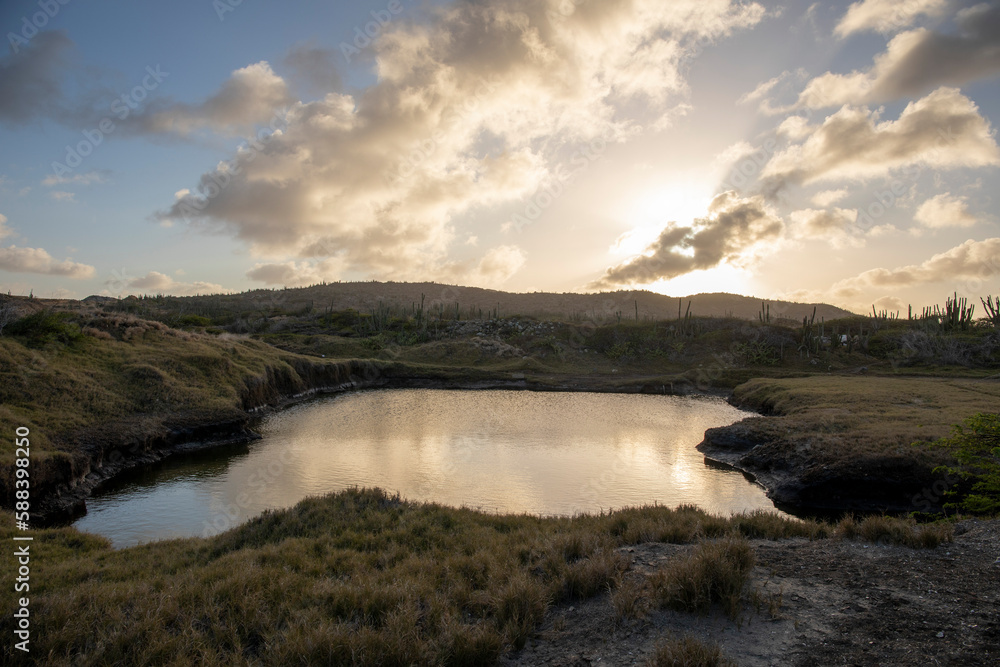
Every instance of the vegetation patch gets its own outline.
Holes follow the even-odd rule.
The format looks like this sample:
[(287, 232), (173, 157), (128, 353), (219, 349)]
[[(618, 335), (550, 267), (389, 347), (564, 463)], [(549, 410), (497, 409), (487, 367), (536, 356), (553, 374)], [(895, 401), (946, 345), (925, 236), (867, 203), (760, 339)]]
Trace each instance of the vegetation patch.
[(957, 463), (953, 466), (941, 466), (936, 471), (957, 482), (945, 493), (949, 501), (944, 507), (971, 514), (990, 515), (1000, 514), (1000, 413), (980, 413), (966, 419), (962, 425), (955, 426), (951, 436), (937, 441), (933, 445), (944, 449), (952, 455)]
[(665, 641), (658, 646), (654, 654), (647, 662), (647, 667), (736, 667), (736, 663), (726, 658), (718, 644), (707, 644), (694, 637), (686, 635), (680, 638), (672, 638)]
[[(751, 525), (754, 533), (771, 540), (791, 535), (832, 535), (832, 526), (786, 518), (722, 518), (691, 508), (646, 507), (572, 518), (491, 515), (433, 505), (408, 503), (378, 490), (351, 490), (321, 498), (307, 499), (288, 511), (268, 512), (218, 537), (164, 541), (114, 552), (104, 539), (66, 528), (33, 531), (38, 557), (32, 560), (33, 655), (46, 656), (41, 664), (154, 664), (175, 661), (203, 664), (490, 664), (505, 651), (520, 647), (536, 630), (553, 603), (591, 598), (612, 591), (623, 616), (642, 613), (643, 597), (631, 583), (618, 549), (634, 536), (653, 529), (673, 541), (700, 542), (691, 558), (669, 564), (655, 575), (662, 603), (701, 614), (714, 603), (734, 614), (754, 563), (754, 552), (742, 534)], [(15, 533), (11, 514), (6, 513), (0, 537), (7, 540)], [(12, 589), (6, 590), (0, 603), (11, 604)]]

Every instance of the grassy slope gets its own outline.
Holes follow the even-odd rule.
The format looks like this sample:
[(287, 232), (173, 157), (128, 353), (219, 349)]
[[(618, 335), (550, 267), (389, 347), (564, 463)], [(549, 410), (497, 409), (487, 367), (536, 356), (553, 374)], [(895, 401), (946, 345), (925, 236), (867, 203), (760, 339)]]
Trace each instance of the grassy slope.
[[(931, 547), (951, 537), (949, 526), (913, 527), (905, 522), (881, 519), (838, 527), (786, 519), (765, 512), (722, 520), (692, 508), (647, 507), (568, 519), (488, 515), (466, 510), (405, 503), (380, 491), (350, 491), (304, 501), (289, 510), (265, 514), (236, 529), (210, 539), (171, 540), (113, 552), (104, 540), (69, 528), (34, 531), (31, 583), (32, 653), (40, 664), (401, 664), (487, 664), (531, 634), (551, 603), (592, 597), (618, 585), (624, 565), (616, 547), (650, 541), (682, 543), (728, 535), (775, 539), (795, 536), (817, 538), (836, 534)], [(681, 573), (665, 576), (657, 592), (662, 604), (701, 612), (712, 600), (736, 604), (711, 593), (724, 581), (730, 594), (739, 595), (744, 583), (723, 564), (707, 572), (677, 562)], [(13, 529), (8, 512), (0, 525), (0, 539), (9, 542)], [(6, 586), (0, 600), (5, 610), (13, 607), (13, 592)], [(708, 600), (683, 594), (703, 589), (712, 594)], [(3, 652), (12, 653), (12, 642), (5, 642)]]
[[(792, 487), (800, 483), (808, 487), (795, 501), (831, 507), (850, 498), (852, 494), (900, 509), (912, 496), (936, 482), (932, 468), (952, 460), (946, 451), (912, 443), (927, 442), (948, 435), (953, 425), (977, 412), (996, 412), (1000, 401), (1000, 381), (959, 378), (878, 377), (854, 376), (816, 376), (804, 378), (754, 379), (736, 388), (733, 398), (738, 404), (770, 415), (749, 418), (731, 427), (711, 430), (706, 437), (710, 444), (726, 446), (727, 436), (733, 436), (741, 467), (754, 471), (787, 471), (792, 473), (791, 493), (801, 493)], [(777, 497), (785, 502), (793, 502), (780, 488)], [(740, 454), (755, 444), (752, 452)]]
[(845, 458), (892, 452), (907, 453), (914, 441), (928, 441), (948, 435), (952, 426), (973, 413), (995, 411), (1000, 404), (1000, 383), (994, 380), (894, 377), (814, 376), (809, 378), (754, 379), (735, 388), (733, 399), (739, 405), (777, 416), (757, 418), (762, 422), (793, 433), (795, 438), (811, 443), (811, 455), (823, 464)]
[(109, 318), (101, 329), (70, 344), (54, 342), (35, 350), (10, 337), (0, 338), (0, 419), (5, 434), (0, 443), (0, 466), (9, 478), (13, 457), (12, 430), (21, 426), (31, 429), (32, 480), (36, 490), (56, 481), (86, 473), (91, 462), (99, 462), (108, 450), (140, 444), (143, 449), (169, 438), (172, 430), (194, 430), (212, 424), (242, 425), (247, 419), (247, 409), (317, 386), (346, 381), (367, 367), (361, 362), (335, 362), (301, 357), (246, 338), (209, 336), (178, 331), (153, 322), (143, 322), (128, 318)]

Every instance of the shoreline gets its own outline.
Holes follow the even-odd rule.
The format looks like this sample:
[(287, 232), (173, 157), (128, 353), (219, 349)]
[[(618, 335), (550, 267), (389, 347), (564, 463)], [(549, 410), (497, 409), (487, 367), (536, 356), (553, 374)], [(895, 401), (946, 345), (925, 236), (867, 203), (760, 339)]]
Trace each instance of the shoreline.
[[(32, 521), (42, 527), (64, 526), (86, 514), (86, 501), (104, 485), (131, 471), (161, 462), (176, 455), (254, 442), (262, 437), (253, 429), (255, 422), (265, 416), (320, 397), (371, 389), (422, 389), (474, 391), (493, 390), (671, 395), (675, 396), (727, 398), (731, 392), (715, 390), (656, 391), (667, 386), (662, 384), (658, 387), (647, 382), (629, 383), (627, 377), (620, 378), (624, 383), (610, 385), (598, 383), (599, 378), (573, 378), (573, 383), (550, 384), (540, 379), (524, 377), (480, 379), (437, 378), (430, 375), (402, 377), (382, 374), (372, 379), (356, 378), (334, 385), (315, 387), (295, 394), (278, 396), (276, 400), (246, 409), (241, 419), (199, 423), (185, 428), (173, 429), (152, 441), (132, 442), (114, 445), (111, 449), (118, 456), (99, 456), (83, 474), (54, 484), (32, 513)], [(194, 440), (184, 436), (195, 433), (203, 434)]]

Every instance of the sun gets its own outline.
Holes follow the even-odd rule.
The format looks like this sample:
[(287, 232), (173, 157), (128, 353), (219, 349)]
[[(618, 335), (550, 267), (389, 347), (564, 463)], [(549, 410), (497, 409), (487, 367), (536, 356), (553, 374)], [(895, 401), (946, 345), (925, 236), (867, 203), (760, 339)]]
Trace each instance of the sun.
[(675, 296), (685, 296), (703, 293), (727, 293), (753, 296), (756, 285), (754, 277), (749, 271), (726, 264), (720, 264), (719, 266), (704, 270), (699, 270), (668, 280), (660, 280), (644, 287), (653, 292)]
[(657, 226), (661, 229), (671, 222), (682, 225), (689, 225), (696, 219), (707, 215), (708, 207), (712, 199), (712, 186), (695, 182), (677, 182), (644, 190), (635, 197), (630, 207), (629, 216), (637, 227)]

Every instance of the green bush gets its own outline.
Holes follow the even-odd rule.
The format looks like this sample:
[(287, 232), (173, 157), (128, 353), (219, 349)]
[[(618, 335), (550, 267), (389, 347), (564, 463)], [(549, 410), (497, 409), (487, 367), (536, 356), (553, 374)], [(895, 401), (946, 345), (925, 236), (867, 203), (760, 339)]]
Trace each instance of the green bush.
[(49, 343), (57, 342), (69, 345), (82, 340), (84, 336), (79, 325), (71, 321), (71, 316), (65, 313), (59, 313), (43, 310), (22, 318), (9, 325), (6, 329), (6, 333), (12, 336), (20, 338), (30, 347), (42, 347)]
[(951, 437), (941, 439), (935, 442), (936, 446), (948, 449), (958, 462), (957, 466), (941, 466), (934, 471), (958, 477), (967, 483), (949, 491), (945, 496), (953, 501), (945, 504), (945, 508), (957, 509), (967, 513), (992, 515), (1000, 514), (1000, 414), (980, 413), (966, 419), (963, 425), (956, 425)]

